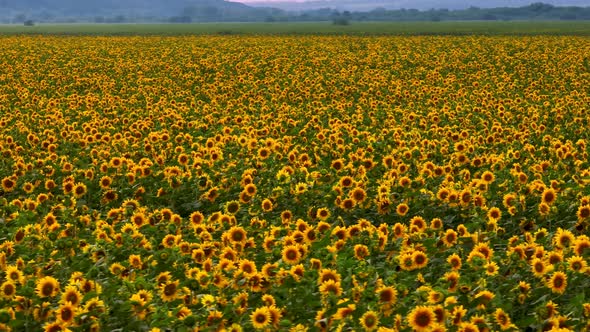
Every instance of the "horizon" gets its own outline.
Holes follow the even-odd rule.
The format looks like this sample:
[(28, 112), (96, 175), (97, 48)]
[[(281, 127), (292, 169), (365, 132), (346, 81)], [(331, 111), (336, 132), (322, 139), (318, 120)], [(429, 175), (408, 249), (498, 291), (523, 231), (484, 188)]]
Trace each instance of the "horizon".
[[(178, 23), (215, 21), (219, 22), (240, 21), (288, 21), (333, 20), (336, 13), (347, 12), (354, 15), (350, 18), (357, 21), (374, 20), (527, 20), (531, 19), (590, 20), (589, 0), (447, 0), (442, 1), (428, 0), (233, 0), (208, 0), (201, 2), (190, 0), (168, 0), (164, 3), (160, 0), (104, 0), (100, 3), (94, 1), (76, 2), (69, 0), (29, 0), (13, 1), (0, 0), (0, 23), (62, 22), (84, 22), (107, 23), (140, 22), (167, 22)], [(576, 5), (584, 8), (562, 8)], [(500, 8), (516, 8), (504, 11)], [(403, 12), (410, 8), (412, 12)]]

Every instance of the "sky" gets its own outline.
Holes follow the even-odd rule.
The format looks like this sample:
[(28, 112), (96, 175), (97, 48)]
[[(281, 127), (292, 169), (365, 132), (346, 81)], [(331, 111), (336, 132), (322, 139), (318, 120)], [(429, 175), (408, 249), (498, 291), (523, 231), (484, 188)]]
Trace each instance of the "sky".
[(590, 0), (227, 0), (235, 2), (242, 2), (248, 5), (256, 7), (272, 7), (288, 11), (298, 11), (319, 9), (328, 7), (333, 9), (360, 12), (370, 11), (380, 7), (392, 10), (397, 10), (402, 8), (424, 10), (445, 8), (451, 10), (459, 10), (466, 9), (472, 6), (482, 8), (509, 7), (523, 7), (535, 2), (541, 2), (558, 6), (579, 6), (586, 7), (590, 6)]
[[(342, 5), (347, 4), (351, 4), (369, 6), (376, 4), (375, 7), (385, 4), (388, 5), (383, 7), (417, 8), (425, 6), (429, 8), (450, 8), (475, 6), (484, 8), (497, 7), (518, 7), (528, 5), (532, 3), (539, 2), (560, 6), (590, 6), (590, 0), (370, 0), (366, 1), (362, 0), (342, 0)], [(307, 3), (314, 4), (328, 2), (332, 5), (337, 5), (341, 2), (338, 0), (227, 0), (225, 1), (239, 2), (247, 4), (270, 4), (275, 3), (279, 4), (296, 3)]]

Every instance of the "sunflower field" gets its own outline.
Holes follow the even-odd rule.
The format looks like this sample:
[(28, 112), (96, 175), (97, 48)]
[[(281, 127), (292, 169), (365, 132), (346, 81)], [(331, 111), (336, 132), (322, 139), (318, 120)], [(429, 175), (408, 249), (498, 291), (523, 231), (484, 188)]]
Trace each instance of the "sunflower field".
[(526, 37), (428, 36), (188, 36), (166, 37), (2, 36), (0, 42), (0, 331), (557, 331), (590, 331), (590, 39), (586, 37), (547, 36)]

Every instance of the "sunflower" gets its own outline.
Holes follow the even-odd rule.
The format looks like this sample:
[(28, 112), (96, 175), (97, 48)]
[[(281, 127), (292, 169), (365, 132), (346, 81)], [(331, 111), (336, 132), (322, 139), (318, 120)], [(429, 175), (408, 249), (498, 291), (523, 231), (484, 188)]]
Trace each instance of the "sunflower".
[(379, 300), (379, 303), (384, 304), (394, 304), (397, 300), (398, 291), (393, 287), (389, 286), (382, 286), (378, 288), (377, 287), (376, 294)]
[(489, 171), (484, 171), (481, 175), (480, 179), (481, 179), (482, 182), (489, 185), (490, 184), (495, 181), (495, 177), (493, 173)]
[(455, 230), (451, 229), (447, 229), (445, 232), (445, 233), (442, 238), (443, 243), (446, 247), (450, 247), (456, 244), (458, 238), (458, 234)]
[(85, 195), (87, 191), (87, 188), (85, 184), (80, 182), (79, 182), (75, 184), (72, 190), (74, 197), (79, 198)]
[(51, 212), (49, 212), (43, 219), (43, 221), (44, 225), (48, 228), (53, 228), (58, 222), (56, 216)]
[(513, 193), (508, 193), (503, 196), (503, 198), (502, 202), (505, 208), (510, 209), (508, 208), (514, 207), (517, 201), (517, 195)]
[(35, 306), (33, 310), (33, 316), (35, 320), (40, 321), (46, 321), (53, 313), (52, 304), (49, 302), (44, 302), (39, 305), (35, 305)]
[(442, 219), (438, 218), (433, 218), (430, 223), (429, 227), (433, 230), (438, 230), (442, 228), (443, 227), (443, 223)]
[(246, 259), (241, 259), (238, 266), (240, 271), (246, 276), (249, 277), (256, 275), (258, 273), (256, 265), (253, 261)]
[(415, 266), (412, 252), (402, 252), (397, 258), (401, 269), (408, 271), (415, 269)]
[(281, 316), (282, 318), (282, 313), (280, 309), (278, 308), (273, 304), (271, 305), (267, 305), (266, 307), (268, 311), (270, 314), (271, 320), (270, 318), (270, 323), (276, 327), (280, 322)]
[(276, 301), (272, 295), (269, 294), (265, 294), (261, 297), (261, 301), (268, 307), (272, 306), (276, 304)]
[(549, 205), (553, 204), (557, 198), (557, 195), (555, 189), (551, 188), (547, 188), (542, 192), (541, 197), (542, 204), (543, 203)]
[(59, 291), (59, 282), (54, 278), (50, 276), (46, 276), (38, 280), (36, 284), (36, 294), (40, 297), (44, 298), (45, 297), (52, 297), (56, 295)]
[(60, 303), (64, 304), (68, 303), (75, 307), (76, 307), (80, 304), (82, 299), (82, 295), (76, 286), (70, 285), (68, 285), (62, 293), (61, 296)]
[(545, 304), (545, 306), (544, 317), (549, 318), (553, 317), (559, 314), (558, 309), (559, 309), (559, 305), (556, 303), (552, 301), (550, 301)]
[(110, 160), (109, 164), (111, 167), (118, 168), (123, 164), (122, 159), (119, 157), (114, 157)]
[(317, 218), (322, 221), (323, 221), (327, 220), (330, 216), (330, 211), (326, 208), (319, 208), (316, 213)]
[(173, 248), (176, 243), (176, 236), (172, 234), (169, 234), (165, 235), (161, 242), (162, 246), (163, 246), (166, 248)]
[(560, 294), (564, 293), (567, 286), (567, 278), (566, 274), (560, 271), (556, 271), (558, 272), (553, 273), (550, 278), (547, 279), (546, 283), (548, 288), (550, 288), (553, 293), (557, 293)]
[(190, 309), (183, 305), (182, 304), (176, 313), (176, 317), (181, 321), (185, 319), (192, 314), (192, 311)]
[(23, 191), (28, 194), (32, 193), (34, 191), (35, 187), (32, 183), (28, 182), (25, 182), (22, 186)]
[(243, 332), (243, 330), (242, 326), (236, 323), (234, 323), (227, 329), (223, 331), (230, 332)]
[(376, 204), (378, 209), (378, 213), (382, 215), (389, 214), (391, 210), (391, 201), (388, 199), (390, 198), (379, 198), (376, 202)]
[(581, 205), (577, 210), (576, 215), (579, 221), (582, 221), (590, 218), (590, 205)]
[(409, 177), (405, 176), (401, 177), (400, 178), (398, 181), (399, 186), (406, 188), (410, 187), (412, 183), (412, 181)]
[(201, 212), (197, 211), (190, 213), (189, 219), (192, 226), (200, 225), (203, 221), (205, 219), (203, 214)]
[(350, 198), (356, 203), (354, 204), (359, 204), (363, 202), (366, 199), (367, 195), (364, 189), (359, 187), (355, 187), (350, 193)]
[(70, 332), (71, 330), (69, 329), (60, 322), (54, 322), (52, 323), (47, 323), (44, 325), (43, 326), (44, 330), (42, 331), (47, 332)]
[(405, 216), (408, 212), (409, 210), (409, 206), (405, 203), (401, 203), (397, 205), (396, 209), (396, 213), (401, 216)]
[(257, 188), (255, 184), (251, 183), (250, 183), (246, 185), (243, 190), (244, 193), (251, 197), (255, 196), (257, 192)]
[(573, 243), (573, 250), (576, 255), (578, 255), (582, 256), (589, 251), (590, 251), (590, 238), (585, 235), (581, 235), (577, 237), (576, 238)]
[(419, 332), (423, 332), (429, 331), (435, 325), (436, 321), (436, 317), (432, 309), (426, 306), (417, 306), (408, 314), (407, 319), (408, 325), (416, 331)]
[(575, 237), (573, 233), (571, 231), (562, 229), (563, 228), (558, 228), (557, 232), (556, 233), (553, 238), (553, 242), (555, 246), (561, 249), (563, 249), (569, 246), (575, 241)]
[(344, 210), (348, 211), (352, 209), (355, 205), (355, 204), (354, 200), (350, 198), (347, 198), (341, 201), (340, 207)]
[(476, 244), (472, 250), (469, 256), (473, 254), (481, 254), (483, 258), (487, 260), (491, 259), (493, 255), (494, 251), (490, 248), (488, 243), (485, 243), (481, 242), (477, 244)]
[(185, 166), (188, 165), (190, 158), (189, 160), (189, 156), (183, 153), (180, 153), (177, 158), (177, 162), (181, 165)]
[(25, 280), (25, 278), (23, 272), (19, 270), (17, 266), (13, 265), (7, 265), (4, 272), (5, 272), (6, 278), (10, 281), (20, 284), (24, 284)]
[(543, 216), (547, 216), (551, 212), (551, 208), (550, 205), (544, 202), (541, 202), (538, 207), (538, 211), (539, 215)]
[(336, 171), (340, 171), (344, 166), (344, 160), (342, 159), (337, 159), (332, 161), (330, 167)]
[(289, 264), (293, 265), (298, 263), (302, 257), (301, 253), (299, 249), (299, 246), (295, 245), (288, 245), (283, 248), (282, 253), (282, 257), (283, 261)]
[(412, 230), (415, 232), (424, 232), (427, 228), (427, 224), (425, 219), (420, 216), (414, 216), (410, 221), (410, 230)]
[(333, 296), (338, 296), (342, 295), (343, 290), (340, 282), (337, 282), (333, 280), (328, 280), (324, 282), (319, 286), (319, 290), (322, 295), (327, 296), (330, 294), (335, 295)]
[(235, 215), (240, 209), (240, 205), (239, 201), (233, 200), (225, 203), (224, 208), (224, 212), (227, 214), (231, 215)]
[(11, 299), (16, 295), (16, 290), (17, 290), (16, 286), (14, 282), (10, 280), (6, 281), (0, 285), (0, 297), (10, 300)]
[(109, 270), (112, 274), (116, 275), (120, 275), (125, 271), (125, 267), (121, 264), (117, 262), (114, 263), (109, 266)]
[(68, 326), (72, 324), (74, 320), (76, 313), (76, 311), (75, 306), (70, 303), (67, 302), (63, 304), (59, 306), (59, 307), (55, 312), (58, 322), (62, 323), (64, 326)]
[(530, 265), (531, 265), (531, 269), (533, 273), (536, 277), (542, 278), (546, 273), (550, 272), (552, 266), (547, 264), (543, 259), (538, 258), (534, 258), (533, 260), (532, 258)]
[(310, 262), (310, 265), (311, 269), (316, 270), (320, 270), (322, 267), (322, 261), (319, 259), (315, 258), (311, 258), (309, 264)]
[(339, 181), (339, 185), (344, 188), (352, 187), (354, 183), (354, 181), (352, 177), (348, 176), (343, 176)]
[(487, 261), (483, 266), (486, 275), (490, 276), (494, 276), (498, 274), (499, 268), (498, 264), (497, 263), (492, 261)]
[(294, 191), (296, 195), (301, 195), (308, 191), (308, 186), (307, 184), (303, 182), (296, 183)]
[(215, 187), (211, 188), (206, 192), (202, 195), (201, 194), (201, 199), (206, 200), (207, 200), (210, 202), (214, 202), (217, 198), (219, 195), (219, 189), (218, 187)]
[(423, 252), (418, 250), (416, 250), (411, 255), (413, 263), (413, 268), (418, 269), (425, 267), (428, 263), (428, 259), (427, 255)]
[(474, 298), (477, 302), (477, 303), (485, 305), (489, 303), (495, 296), (496, 295), (492, 292), (488, 290), (482, 290), (475, 294)]
[(110, 177), (108, 176), (102, 176), (100, 180), (99, 179), (99, 184), (102, 189), (109, 189), (113, 182), (113, 179)]
[(257, 329), (263, 329), (270, 325), (271, 319), (271, 315), (267, 307), (262, 307), (255, 309), (251, 316), (250, 316), (253, 327)]
[(244, 244), (247, 240), (247, 234), (245, 230), (240, 226), (233, 226), (228, 230), (229, 240), (233, 243), (240, 243)]
[(429, 292), (428, 290), (428, 303), (435, 304), (440, 302), (443, 298), (443, 293), (442, 293), (439, 291), (434, 290), (430, 290)]
[(494, 318), (496, 322), (499, 326), (501, 330), (506, 330), (511, 328), (514, 327), (508, 314), (501, 309), (502, 308), (497, 308), (495, 312), (494, 313)]
[(475, 196), (474, 194), (473, 201), (474, 205), (478, 207), (484, 207), (485, 203), (486, 205), (486, 201), (485, 197), (480, 194), (476, 194)]
[(450, 192), (448, 188), (444, 188), (444, 187), (438, 190), (436, 194), (437, 199), (438, 199), (442, 201), (446, 201), (448, 198), (450, 194)]
[(265, 212), (269, 212), (273, 210), (273, 204), (271, 200), (267, 198), (263, 200), (261, 204), (262, 210)]
[(528, 176), (524, 173), (523, 172), (519, 172), (517, 175), (517, 179), (520, 184), (526, 184), (528, 180)]
[(258, 157), (260, 160), (264, 160), (268, 158), (270, 155), (271, 151), (266, 147), (262, 147), (258, 149), (257, 153)]
[(339, 283), (341, 281), (341, 277), (339, 273), (335, 270), (325, 268), (320, 271), (318, 279), (318, 284), (320, 285), (329, 280), (332, 280)]
[(563, 253), (560, 251), (549, 251), (547, 254), (547, 258), (546, 258), (548, 263), (554, 265), (559, 263), (563, 261), (564, 260)]
[(448, 256), (446, 261), (447, 261), (453, 270), (458, 270), (460, 269), (462, 265), (462, 261), (459, 255), (455, 253), (454, 253), (449, 256)]
[(357, 260), (361, 260), (361, 261), (365, 259), (365, 257), (369, 256), (370, 254), (368, 247), (366, 245), (358, 244), (354, 246), (354, 256)]
[[(356, 309), (356, 304), (352, 303), (350, 304), (349, 304), (345, 307), (340, 307), (336, 312), (333, 317), (336, 320), (340, 320), (345, 318), (351, 315)], [(341, 305), (340, 304), (348, 301), (348, 299), (342, 299), (338, 301), (338, 305)]]
[(497, 221), (500, 219), (502, 214), (501, 213), (500, 209), (496, 207), (493, 207), (489, 209), (487, 213), (487, 216), (489, 220)]
[(465, 189), (459, 193), (459, 200), (462, 206), (468, 206), (471, 202), (473, 197), (471, 192), (469, 189)]
[(105, 191), (102, 197), (102, 198), (105, 204), (106, 203), (116, 200), (118, 198), (118, 194), (113, 190), (108, 190), (106, 191)]
[(141, 257), (142, 256), (140, 256), (136, 254), (131, 254), (128, 259), (131, 266), (136, 269), (141, 269), (143, 264)]
[(443, 275), (443, 279), (447, 281), (449, 284), (448, 290), (451, 292), (455, 291), (458, 285), (460, 277), (460, 274), (456, 271), (450, 271), (452, 272), (447, 272)]
[(587, 263), (586, 261), (583, 257), (575, 255), (567, 259), (568, 267), (570, 270), (576, 272), (581, 273), (585, 273), (587, 270)]
[(6, 192), (10, 192), (14, 190), (16, 186), (16, 181), (12, 178), (14, 177), (6, 177), (2, 179), (1, 183), (2, 189)]
[(161, 299), (165, 302), (168, 302), (176, 300), (178, 296), (178, 289), (179, 281), (177, 280), (173, 282), (167, 282), (159, 286), (160, 290), (160, 295)]
[(365, 331), (372, 331), (376, 329), (379, 324), (379, 318), (377, 313), (371, 310), (364, 313), (359, 320), (360, 321), (360, 325), (363, 327)]
[(461, 332), (479, 332), (480, 330), (480, 329), (477, 324), (470, 322), (461, 322), (459, 325), (459, 329), (456, 331)]

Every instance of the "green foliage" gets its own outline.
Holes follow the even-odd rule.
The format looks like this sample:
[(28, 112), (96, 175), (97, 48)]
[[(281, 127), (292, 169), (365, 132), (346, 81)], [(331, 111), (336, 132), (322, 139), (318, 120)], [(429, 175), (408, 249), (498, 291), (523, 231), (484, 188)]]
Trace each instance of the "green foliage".
[(294, 22), (226, 23), (172, 24), (56, 24), (38, 24), (32, 27), (9, 25), (0, 26), (0, 34), (45, 34), (68, 35), (196, 35), (210, 34), (231, 35), (301, 35), (324, 34), (371, 35), (577, 35), (586, 36), (590, 35), (590, 21), (565, 22), (561, 21), (531, 22), (527, 21), (511, 22), (496, 21), (460, 22), (355, 22), (344, 29), (329, 22)]
[(350, 25), (350, 22), (348, 18), (342, 17), (337, 17), (333, 19), (332, 22), (334, 25), (338, 25), (343, 26)]

